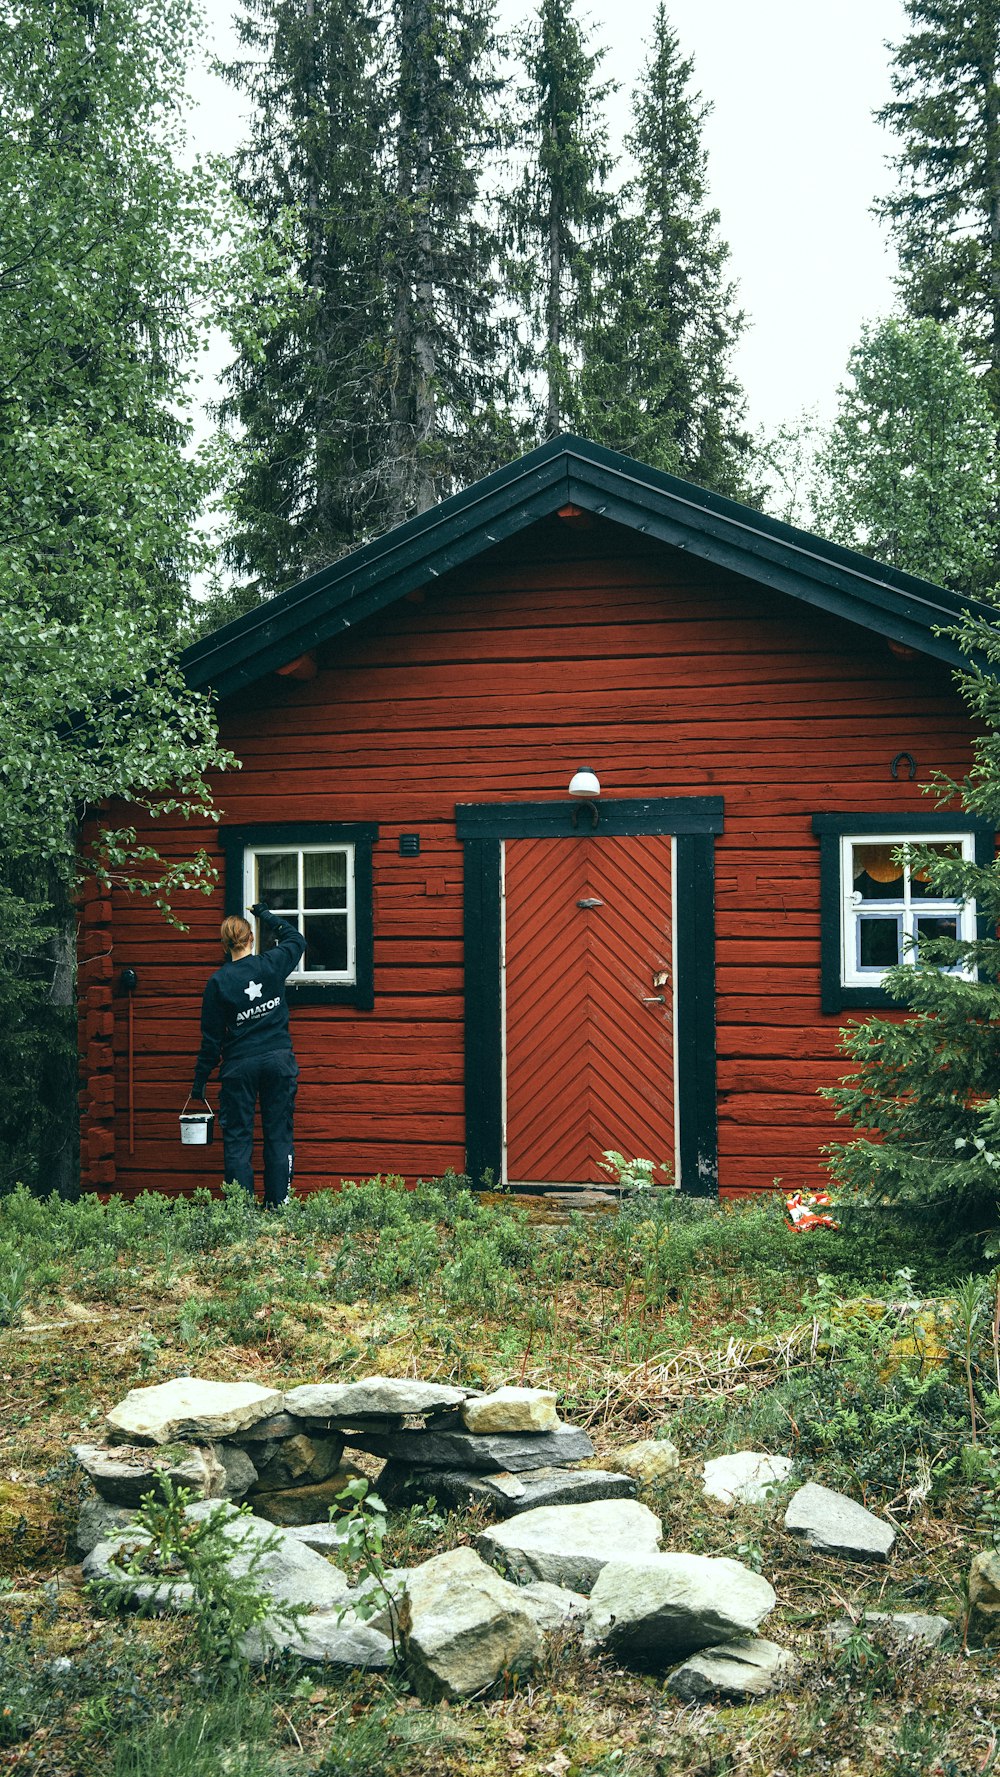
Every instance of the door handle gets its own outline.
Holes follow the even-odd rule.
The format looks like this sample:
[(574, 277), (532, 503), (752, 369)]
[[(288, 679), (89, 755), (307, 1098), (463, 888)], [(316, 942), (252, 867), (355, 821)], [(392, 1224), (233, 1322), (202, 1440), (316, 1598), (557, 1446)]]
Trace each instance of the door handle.
[(666, 1004), (666, 995), (661, 994), (652, 996), (642, 996), (642, 1003), (649, 1004)]

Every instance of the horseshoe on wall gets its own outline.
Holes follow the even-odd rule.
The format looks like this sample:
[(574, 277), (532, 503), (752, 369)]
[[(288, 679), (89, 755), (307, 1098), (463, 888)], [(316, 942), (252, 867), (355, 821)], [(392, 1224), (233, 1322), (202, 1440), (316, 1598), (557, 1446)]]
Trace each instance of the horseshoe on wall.
[(909, 751), (901, 751), (894, 756), (890, 765), (891, 776), (894, 781), (898, 780), (900, 763), (904, 761), (908, 762), (908, 781), (914, 781), (917, 773), (917, 765), (914, 757)]

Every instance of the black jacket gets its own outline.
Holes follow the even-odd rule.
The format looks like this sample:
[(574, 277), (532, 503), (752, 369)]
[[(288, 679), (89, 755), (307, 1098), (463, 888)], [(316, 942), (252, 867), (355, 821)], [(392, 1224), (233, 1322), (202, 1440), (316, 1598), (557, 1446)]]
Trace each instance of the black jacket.
[(204, 991), (201, 1022), (202, 1039), (196, 1062), (192, 1096), (200, 1097), (221, 1053), (223, 1068), (229, 1063), (280, 1052), (291, 1053), (288, 1006), (285, 996), (285, 980), (304, 954), (305, 941), (295, 926), (273, 915), (260, 915), (279, 939), (274, 948), (236, 960), (227, 960), (210, 978)]

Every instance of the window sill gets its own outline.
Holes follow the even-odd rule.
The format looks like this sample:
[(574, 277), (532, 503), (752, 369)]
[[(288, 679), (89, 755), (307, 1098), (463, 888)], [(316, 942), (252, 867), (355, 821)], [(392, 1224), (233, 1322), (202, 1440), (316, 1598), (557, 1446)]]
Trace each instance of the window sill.
[(290, 1006), (301, 1005), (350, 1005), (359, 1010), (371, 1011), (375, 1002), (373, 990), (357, 983), (329, 982), (297, 982), (287, 981), (286, 986), (286, 997)]

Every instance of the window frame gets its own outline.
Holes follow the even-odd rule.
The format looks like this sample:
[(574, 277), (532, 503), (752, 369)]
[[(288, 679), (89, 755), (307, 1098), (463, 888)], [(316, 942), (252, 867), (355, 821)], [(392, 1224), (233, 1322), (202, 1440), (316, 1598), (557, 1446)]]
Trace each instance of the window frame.
[(258, 851), (317, 851), (343, 849), (349, 851), (348, 889), (353, 876), (353, 898), (348, 894), (348, 953), (354, 947), (353, 976), (294, 972), (288, 979), (286, 993), (290, 1005), (348, 1004), (361, 1011), (374, 1008), (374, 949), (372, 847), (378, 838), (378, 825), (366, 823), (322, 823), (304, 822), (263, 824), (245, 827), (223, 827), (220, 834), (225, 856), (225, 912), (247, 915), (253, 856)]
[[(342, 970), (306, 970), (298, 967), (286, 978), (289, 985), (297, 986), (306, 982), (316, 985), (356, 985), (357, 972), (355, 843), (348, 841), (319, 844), (247, 844), (244, 849), (244, 905), (248, 910), (259, 898), (270, 901), (273, 897), (257, 896), (255, 877), (257, 860), (270, 856), (295, 856), (298, 861), (294, 908), (276, 906), (273, 911), (294, 923), (303, 921), (311, 914), (345, 916), (347, 967)], [(346, 863), (345, 905), (343, 909), (327, 908), (306, 908), (303, 859), (308, 856), (329, 856), (334, 854), (344, 855)]]
[[(961, 841), (969, 859), (984, 868), (994, 859), (995, 832), (991, 824), (962, 813), (901, 812), (897, 814), (847, 813), (819, 813), (812, 816), (812, 831), (820, 840), (821, 990), (822, 1012), (835, 1014), (851, 1008), (901, 1008), (877, 978), (863, 981), (844, 978), (859, 971), (847, 969), (846, 941), (857, 929), (857, 920), (846, 920), (850, 891), (845, 868), (849, 844), (867, 841), (916, 845), (932, 841)], [(988, 937), (989, 923), (973, 905), (962, 922), (969, 936)], [(927, 903), (927, 913), (933, 917), (936, 907), (933, 901)]]
[[(891, 965), (866, 969), (855, 959), (863, 919), (894, 918), (899, 929), (902, 964), (909, 961), (918, 917), (954, 917), (958, 941), (972, 941), (976, 934), (976, 904), (939, 898), (916, 902), (906, 891), (906, 869), (904, 865), (903, 888), (900, 896), (860, 905), (855, 904), (851, 852), (858, 844), (888, 843), (893, 849), (929, 843), (949, 843), (960, 846), (963, 862), (975, 862), (975, 834), (956, 828), (946, 833), (919, 835), (911, 831), (892, 835), (854, 834), (841, 836), (841, 982), (844, 987), (880, 986)], [(965, 979), (975, 979), (966, 969), (947, 971)]]

